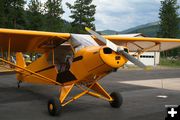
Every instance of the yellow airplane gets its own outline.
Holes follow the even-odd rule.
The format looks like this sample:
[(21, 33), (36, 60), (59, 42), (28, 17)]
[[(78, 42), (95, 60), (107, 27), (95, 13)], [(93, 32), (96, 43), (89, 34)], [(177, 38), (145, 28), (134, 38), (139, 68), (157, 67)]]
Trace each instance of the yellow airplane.
[[(117, 92), (113, 92), (109, 95), (106, 91), (98, 82), (100, 79), (121, 67), (128, 61), (130, 61), (136, 65), (140, 67), (145, 69), (147, 67), (137, 59), (132, 56), (138, 56), (147, 51), (162, 51), (180, 46), (180, 39), (171, 39), (140, 37), (123, 37), (119, 35), (106, 35), (102, 36), (97, 33), (89, 28), (84, 28), (92, 35), (85, 35), (66, 33), (59, 33), (36, 31), (21, 30), (9, 29), (0, 29), (0, 43), (1, 55), (0, 60), (3, 64), (7, 64), (15, 68), (17, 80), (18, 80), (18, 88), (21, 82), (25, 82), (37, 84), (42, 84), (55, 85), (60, 86), (59, 96), (48, 101), (48, 108), (49, 114), (54, 116), (59, 115), (63, 107), (72, 102), (87, 94), (88, 95), (102, 99), (108, 101), (113, 108), (118, 108), (122, 105), (123, 99), (121, 95)], [(22, 54), (27, 52), (30, 53), (30, 52), (41, 53), (41, 57), (31, 63), (32, 64), (26, 65), (26, 64)], [(68, 99), (68, 96), (74, 87), (79, 88), (82, 92)], [(12, 63), (10, 59), (12, 54), (16, 54), (16, 64)], [(129, 54), (129, 51), (136, 51), (136, 54), (132, 55)], [(7, 56), (4, 54), (7, 53)]]

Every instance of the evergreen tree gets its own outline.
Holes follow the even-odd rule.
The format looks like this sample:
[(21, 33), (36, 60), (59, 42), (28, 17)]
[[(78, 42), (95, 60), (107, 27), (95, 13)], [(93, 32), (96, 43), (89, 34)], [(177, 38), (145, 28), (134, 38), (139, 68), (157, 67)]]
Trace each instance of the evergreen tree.
[(38, 0), (31, 0), (28, 5), (27, 13), (26, 18), (26, 22), (27, 26), (26, 24), (26, 29), (37, 30), (41, 30), (43, 25), (43, 16), (42, 11), (43, 13), (42, 8), (42, 3)]
[(176, 38), (178, 33), (178, 22), (179, 24), (178, 16), (178, 12), (179, 6), (177, 4), (177, 0), (163, 0), (165, 1), (161, 1), (161, 6), (159, 14), (160, 22), (160, 26), (158, 34), (158, 37), (169, 38)]
[(5, 0), (0, 0), (0, 27), (4, 27), (5, 21), (5, 16), (4, 18), (5, 14), (5, 7), (4, 9), (5, 5), (4, 2), (5, 4)]
[[(179, 6), (177, 4), (177, 0), (163, 0), (165, 1), (161, 1), (161, 6), (159, 14), (160, 21), (160, 25), (158, 35), (158, 37), (169, 38), (176, 38), (179, 31), (178, 23), (179, 25), (178, 12)], [(175, 56), (177, 55), (179, 50), (180, 50), (180, 48), (176, 48), (176, 49), (165, 51), (167, 52), (163, 52), (163, 54), (160, 54), (164, 57), (169, 56)]]
[(70, 19), (71, 17), (73, 20), (72, 25), (74, 29), (73, 32), (81, 33), (85, 33), (84, 27), (85, 29), (85, 27), (89, 27), (95, 30), (95, 26), (93, 22), (95, 21), (94, 15), (95, 15), (96, 10), (96, 6), (92, 4), (92, 0), (76, 0), (72, 6), (70, 3), (66, 3), (66, 4), (69, 8), (71, 11)]
[(63, 1), (61, 0), (47, 0), (47, 2), (45, 4), (45, 9), (46, 21), (46, 25), (45, 23), (46, 28), (45, 29), (49, 31), (61, 31), (63, 22), (61, 18), (61, 17), (64, 12), (62, 8), (61, 2)]
[(5, 7), (5, 13), (6, 23), (6, 27), (11, 28), (23, 28), (25, 22), (24, 21), (24, 9), (25, 1), (23, 0), (5, 0), (4, 5), (5, 5), (4, 9)]
[(0, 27), (9, 28), (23, 28), (24, 24), (24, 7), (25, 1), (23, 0), (0, 0)]

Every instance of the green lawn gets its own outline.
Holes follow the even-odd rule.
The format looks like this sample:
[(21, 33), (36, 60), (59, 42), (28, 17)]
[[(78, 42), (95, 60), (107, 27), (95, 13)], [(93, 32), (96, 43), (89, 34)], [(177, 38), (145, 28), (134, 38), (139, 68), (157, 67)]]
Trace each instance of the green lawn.
[(178, 60), (173, 59), (175, 60), (169, 60), (165, 58), (160, 58), (160, 65), (164, 66), (175, 67), (180, 67), (180, 60), (176, 59)]

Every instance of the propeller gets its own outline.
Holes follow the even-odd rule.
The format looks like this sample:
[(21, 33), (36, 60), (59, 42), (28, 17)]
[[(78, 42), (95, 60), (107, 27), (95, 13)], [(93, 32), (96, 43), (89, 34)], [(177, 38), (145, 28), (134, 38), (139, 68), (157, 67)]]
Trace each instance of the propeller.
[(118, 46), (112, 42), (106, 39), (94, 31), (87, 27), (85, 27), (85, 30), (96, 37), (96, 38), (106, 44), (106, 46), (107, 46), (117, 53), (120, 54), (122, 54), (125, 58), (126, 56), (126, 60), (127, 59), (136, 65), (144, 69), (146, 69), (146, 66), (140, 61), (129, 54), (130, 53), (125, 52), (123, 47), (122, 46)]

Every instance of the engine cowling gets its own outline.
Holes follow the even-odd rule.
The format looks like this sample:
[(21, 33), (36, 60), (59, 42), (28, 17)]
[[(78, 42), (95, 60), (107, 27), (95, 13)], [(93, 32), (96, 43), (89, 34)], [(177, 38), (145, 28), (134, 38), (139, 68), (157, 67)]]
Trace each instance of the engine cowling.
[(108, 65), (114, 68), (118, 68), (124, 65), (127, 61), (127, 60), (122, 54), (118, 54), (111, 49), (107, 47), (102, 47), (100, 50), (100, 55), (103, 61)]

